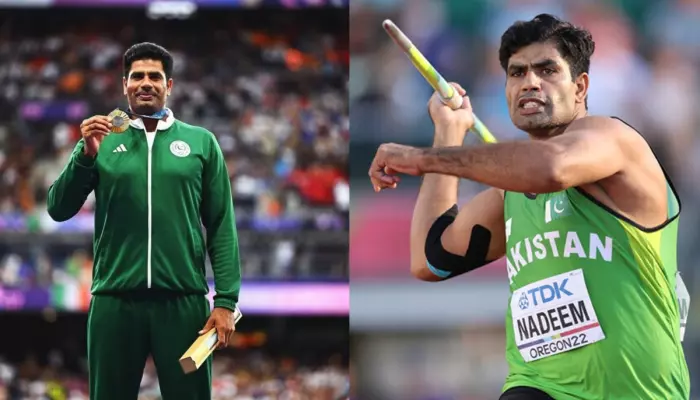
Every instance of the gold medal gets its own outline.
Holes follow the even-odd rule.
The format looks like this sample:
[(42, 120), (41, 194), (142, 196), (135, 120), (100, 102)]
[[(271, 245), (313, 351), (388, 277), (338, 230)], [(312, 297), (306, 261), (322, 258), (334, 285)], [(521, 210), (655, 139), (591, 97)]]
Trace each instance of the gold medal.
[(122, 133), (128, 129), (130, 120), (129, 115), (120, 109), (116, 109), (110, 113), (108, 117), (112, 124), (111, 132), (116, 133)]

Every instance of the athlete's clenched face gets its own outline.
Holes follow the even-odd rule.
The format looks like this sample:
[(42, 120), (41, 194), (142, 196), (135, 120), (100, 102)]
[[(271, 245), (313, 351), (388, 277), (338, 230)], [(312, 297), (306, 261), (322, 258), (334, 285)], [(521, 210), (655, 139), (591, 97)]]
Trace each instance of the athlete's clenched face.
[(568, 62), (563, 58), (552, 42), (537, 43), (524, 47), (512, 55), (508, 63), (506, 82), (506, 95), (511, 119), (515, 126), (535, 137), (548, 137), (559, 127), (567, 125), (578, 116), (585, 114), (585, 100), (588, 88), (588, 75), (584, 73), (572, 80)]
[(132, 63), (128, 76), (123, 79), (124, 94), (126, 95), (130, 107), (133, 112), (144, 115), (151, 115), (159, 111), (164, 108), (167, 98), (172, 90), (173, 82), (172, 78), (168, 79), (165, 74), (161, 60), (146, 60), (139, 60)]

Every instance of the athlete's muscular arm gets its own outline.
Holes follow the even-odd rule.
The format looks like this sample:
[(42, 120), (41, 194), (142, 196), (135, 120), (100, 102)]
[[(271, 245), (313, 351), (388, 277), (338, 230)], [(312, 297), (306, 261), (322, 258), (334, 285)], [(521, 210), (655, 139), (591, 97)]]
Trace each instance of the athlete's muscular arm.
[[(425, 245), (428, 232), (437, 218), (457, 202), (459, 179), (453, 176), (433, 174), (426, 174), (423, 179), (414, 209), (411, 225), (410, 239), (411, 257), (411, 274), (418, 279), (429, 281), (438, 281), (442, 279), (435, 275), (428, 269), (425, 251)], [(437, 147), (458, 145), (462, 143), (465, 134), (459, 132), (455, 132), (453, 126), (444, 128), (436, 128), (435, 136), (433, 145)]]
[(504, 209), (504, 191), (494, 188), (490, 188), (478, 194), (462, 208), (456, 218), (454, 223), (449, 226), (442, 235), (443, 248), (453, 254), (465, 255), (470, 244), (472, 229), (479, 224), (490, 232), (491, 237), (488, 248), (486, 259), (489, 262), (499, 259), (505, 255), (505, 232)]
[[(412, 228), (412, 273), (416, 278), (426, 281), (441, 281), (456, 276), (502, 257), (505, 253), (505, 243), (504, 204), (503, 191), (494, 188), (490, 188), (478, 194), (461, 209), (454, 220), (444, 231), (440, 237), (434, 240), (439, 240), (443, 251), (452, 255), (451, 259), (464, 263), (459, 272), (449, 271), (448, 265), (440, 265), (440, 260), (435, 260), (429, 265), (424, 248), (432, 244), (426, 242), (427, 233), (430, 228), (422, 230), (415, 225), (415, 213)], [(479, 256), (480, 262), (470, 260), (464, 257), (468, 252), (479, 251), (476, 247), (487, 246), (485, 257)], [(445, 213), (454, 203), (438, 213)], [(480, 241), (487, 239), (486, 244)]]
[[(411, 272), (417, 279), (428, 281), (440, 281), (457, 275), (453, 273), (446, 277), (442, 274), (431, 271), (426, 255), (428, 235), (436, 221), (447, 211), (457, 203), (459, 179), (453, 176), (433, 174), (424, 175), (412, 218), (410, 242), (411, 248)], [(488, 190), (473, 198), (437, 239), (441, 242), (442, 250), (463, 258), (470, 243), (473, 225), (480, 224), (492, 231), (492, 244), (487, 253), (491, 260), (499, 257), (499, 237), (503, 238), (503, 196), (496, 190)], [(450, 121), (451, 114), (444, 115), (438, 99), (434, 95), (429, 104), (429, 110), (436, 123), (433, 147), (461, 146), (466, 133), (464, 126)], [(380, 182), (381, 176), (373, 180), (376, 189), (395, 182)], [(461, 95), (465, 94), (464, 90), (458, 85), (454, 84)], [(445, 265), (431, 265), (435, 269), (447, 268)], [(369, 176), (373, 176), (372, 169)]]
[(475, 181), (506, 190), (518, 192), (545, 193), (558, 191), (588, 183), (596, 182), (624, 171), (636, 154), (642, 139), (621, 122), (610, 118), (596, 117), (586, 117), (574, 121), (562, 135), (546, 140), (532, 140), (466, 147), (451, 147), (424, 149), (417, 158), (417, 169), (424, 173), (434, 173), (451, 175)]

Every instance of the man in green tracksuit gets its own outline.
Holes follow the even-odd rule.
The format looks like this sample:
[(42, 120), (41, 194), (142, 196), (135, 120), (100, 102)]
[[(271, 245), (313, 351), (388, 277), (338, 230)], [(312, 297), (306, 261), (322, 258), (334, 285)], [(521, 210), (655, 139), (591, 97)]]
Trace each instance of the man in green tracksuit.
[[(164, 48), (151, 43), (140, 43), (128, 49), (123, 58), (123, 86), (131, 115), (121, 129), (117, 120), (102, 116), (91, 117), (81, 124), (82, 135), (67, 165), (48, 192), (48, 212), (55, 221), (64, 221), (73, 217), (94, 189), (96, 198), (92, 297), (88, 322), (88, 351), (91, 399), (136, 400), (146, 359), (152, 354), (157, 370), (164, 400), (211, 399), (211, 358), (196, 372), (186, 375), (182, 372), (178, 360), (200, 333), (216, 327), (221, 347), (225, 346), (235, 328), (233, 316), (238, 300), (240, 284), (240, 261), (229, 177), (221, 150), (213, 134), (205, 129), (180, 122), (164, 104), (172, 89), (173, 58)], [(216, 293), (212, 313), (206, 296), (208, 285), (205, 276), (205, 259), (208, 252), (213, 267)], [(206, 242), (201, 227), (206, 227)]]

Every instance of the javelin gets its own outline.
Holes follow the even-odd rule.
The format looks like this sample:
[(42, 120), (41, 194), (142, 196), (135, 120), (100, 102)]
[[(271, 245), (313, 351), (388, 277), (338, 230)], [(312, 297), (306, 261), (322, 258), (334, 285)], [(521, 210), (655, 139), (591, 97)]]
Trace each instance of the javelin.
[[(459, 109), (462, 105), (463, 99), (454, 88), (439, 73), (407, 37), (392, 21), (387, 19), (382, 24), (387, 33), (409, 58), (415, 67), (438, 94), (441, 101), (446, 105), (455, 110)], [(479, 136), (485, 143), (496, 143), (497, 141), (493, 135), (475, 114), (474, 117), (474, 126), (470, 129)]]

